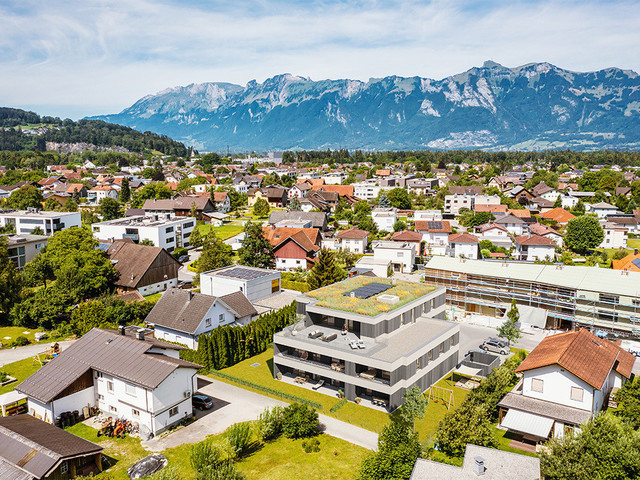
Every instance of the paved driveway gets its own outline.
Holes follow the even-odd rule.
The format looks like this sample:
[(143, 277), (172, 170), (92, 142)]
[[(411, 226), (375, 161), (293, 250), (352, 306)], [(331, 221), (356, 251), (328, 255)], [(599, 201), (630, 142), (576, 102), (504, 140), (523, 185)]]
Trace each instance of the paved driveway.
[[(26, 359), (37, 355), (38, 354), (42, 353), (49, 348), (52, 342), (46, 342), (38, 344), (12, 348), (13, 349), (4, 349), (0, 350), (0, 366)], [(58, 342), (63, 351), (76, 340), (68, 340), (64, 341)]]
[[(256, 420), (266, 407), (272, 407), (278, 405), (284, 406), (288, 404), (232, 385), (205, 377), (199, 377), (199, 392), (211, 396), (214, 400), (214, 409), (197, 413), (197, 420), (186, 427), (180, 429), (164, 438), (154, 438), (141, 444), (152, 451), (159, 451), (186, 443), (196, 443), (211, 435), (221, 433), (234, 423)], [(320, 422), (325, 428), (324, 433), (370, 449), (377, 448), (377, 434), (320, 414)]]

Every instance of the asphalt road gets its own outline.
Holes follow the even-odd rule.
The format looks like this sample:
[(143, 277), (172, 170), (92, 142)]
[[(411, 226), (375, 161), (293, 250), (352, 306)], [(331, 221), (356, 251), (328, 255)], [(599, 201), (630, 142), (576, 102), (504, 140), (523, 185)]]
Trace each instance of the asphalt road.
[[(42, 353), (50, 347), (51, 342), (44, 342), (39, 344), (31, 345), (9, 349), (4, 349), (0, 350), (0, 366), (26, 359), (34, 356), (40, 353)], [(58, 342), (63, 350), (72, 344), (75, 340), (64, 341)]]

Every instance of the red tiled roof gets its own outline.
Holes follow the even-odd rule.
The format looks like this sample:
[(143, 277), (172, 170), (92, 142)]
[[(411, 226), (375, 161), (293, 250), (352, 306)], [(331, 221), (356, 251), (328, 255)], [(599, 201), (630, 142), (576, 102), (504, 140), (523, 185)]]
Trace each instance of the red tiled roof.
[[(437, 221), (437, 222), (425, 220), (419, 220), (415, 221), (415, 231), (421, 231), (435, 233), (451, 233), (451, 228), (449, 221)], [(432, 228), (438, 224), (438, 222), (441, 226), (441, 228)], [(429, 224), (431, 224), (431, 229), (429, 225)]]
[(619, 260), (612, 260), (612, 268), (618, 270), (622, 270), (640, 272), (640, 268), (637, 264), (632, 262), (637, 260), (640, 265), (640, 253), (632, 253)]
[(609, 373), (613, 369), (625, 377), (630, 378), (635, 358), (632, 354), (624, 350), (617, 345), (605, 339), (600, 339), (585, 329), (581, 329), (547, 337), (529, 354), (516, 370), (517, 373), (552, 365), (558, 365), (597, 389), (601, 389)]
[(556, 245), (554, 241), (548, 238), (535, 234), (529, 234), (531, 235), (519, 236), (515, 238), (515, 242), (520, 245), (537, 246), (550, 246), (555, 247)]
[(334, 192), (341, 196), (353, 196), (354, 192), (354, 188), (353, 185), (320, 185), (318, 186), (312, 186), (313, 190), (321, 190), (327, 192)]
[(525, 209), (508, 209), (508, 213), (519, 218), (530, 218), (531, 214), (529, 210)]
[(449, 235), (448, 239), (449, 243), (479, 243), (479, 239), (474, 235), (466, 233), (459, 233), (457, 234), (453, 234)]
[(502, 212), (506, 213), (507, 211), (507, 205), (500, 204), (496, 205), (479, 204), (475, 204), (474, 209), (475, 212), (492, 212), (490, 213), (497, 212)]
[(540, 216), (545, 219), (550, 219), (554, 220), (559, 223), (566, 223), (575, 216), (563, 208), (559, 207), (556, 207), (541, 214)]
[(350, 228), (350, 229), (338, 232), (337, 234), (337, 238), (342, 238), (357, 239), (366, 238), (370, 232), (355, 228)]
[(285, 240), (301, 232), (302, 232), (308, 241), (315, 246), (319, 245), (320, 236), (319, 229), (315, 228), (278, 227), (263, 227), (265, 237), (273, 246), (277, 246)]
[(422, 234), (414, 231), (406, 230), (401, 232), (396, 232), (391, 236), (391, 240), (396, 241), (421, 242), (422, 238)]

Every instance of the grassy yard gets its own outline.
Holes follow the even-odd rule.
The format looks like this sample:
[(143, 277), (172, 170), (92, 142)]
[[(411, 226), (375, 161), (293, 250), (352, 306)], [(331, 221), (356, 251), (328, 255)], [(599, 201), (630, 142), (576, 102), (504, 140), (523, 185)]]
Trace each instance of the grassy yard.
[(0, 394), (3, 394), (13, 390), (18, 385), (29, 376), (39, 369), (40, 365), (37, 363), (34, 364), (34, 359), (32, 357), (16, 362), (4, 365), (1, 369), (11, 376), (17, 378), (17, 381), (4, 386), (5, 387), (0, 387)]
[(18, 336), (24, 336), (32, 342), (36, 341), (35, 340), (35, 333), (44, 331), (41, 329), (30, 329), (23, 327), (9, 326), (4, 327), (0, 327), (0, 342), (5, 345), (7, 345), (14, 341)]
[(640, 238), (635, 238), (633, 239), (629, 239), (627, 240), (627, 244), (628, 248), (633, 249), (637, 248), (640, 249)]
[[(256, 447), (254, 451), (237, 463), (238, 468), (247, 475), (248, 480), (287, 480), (301, 475), (307, 480), (336, 479), (353, 479), (363, 458), (367, 453), (366, 449), (327, 435), (318, 435), (320, 452), (306, 454), (302, 447), (302, 440), (293, 440), (282, 437), (276, 440)], [(96, 477), (97, 480), (103, 479), (124, 480), (128, 479), (126, 471), (131, 465), (151, 453), (142, 447), (139, 439), (131, 437), (121, 439), (97, 437), (95, 428), (80, 423), (66, 429), (71, 433), (103, 446), (105, 455), (115, 460), (115, 464)], [(182, 480), (195, 478), (189, 459), (192, 444), (184, 444), (161, 452), (168, 458), (168, 465), (176, 469)]]
[(163, 294), (159, 292), (154, 294), (146, 296), (143, 298), (147, 301), (154, 302), (154, 303), (158, 301), (161, 297), (162, 295)]
[[(390, 415), (380, 410), (375, 410), (352, 402), (348, 402), (333, 414), (330, 410), (340, 399), (333, 397), (307, 389), (299, 387), (274, 379), (272, 374), (273, 354), (271, 350), (267, 351), (223, 370), (223, 372), (234, 376), (290, 394), (320, 403), (323, 407), (321, 413), (369, 430), (379, 433), (384, 425), (390, 422)], [(425, 417), (416, 423), (416, 429), (420, 435), (421, 441), (425, 441), (435, 432), (440, 421), (448, 411), (445, 404), (440, 400), (430, 402)], [(435, 385), (453, 390), (455, 406), (459, 406), (467, 394), (466, 390), (457, 388), (451, 384), (451, 376), (440, 381)], [(255, 363), (260, 363), (258, 367), (250, 367)], [(218, 381), (223, 379), (214, 376)], [(447, 392), (446, 397), (447, 402), (449, 397)]]
[(215, 227), (211, 225), (199, 225), (198, 227), (202, 236), (206, 235), (210, 232), (213, 231), (215, 235), (223, 240), (230, 238), (242, 232), (244, 228), (244, 225), (234, 224), (227, 224), (219, 227)]

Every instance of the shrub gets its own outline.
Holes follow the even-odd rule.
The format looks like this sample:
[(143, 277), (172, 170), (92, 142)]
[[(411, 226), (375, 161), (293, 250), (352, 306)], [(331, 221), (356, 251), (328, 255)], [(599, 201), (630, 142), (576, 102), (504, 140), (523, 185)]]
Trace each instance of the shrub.
[(7, 375), (6, 371), (0, 371), (0, 383), (2, 383), (8, 380), (9, 378), (8, 373)]
[(301, 443), (303, 448), (306, 453), (319, 452), (320, 450), (319, 446), (320, 444), (319, 440), (316, 438), (312, 438), (310, 439), (305, 440)]
[(237, 423), (228, 428), (226, 433), (226, 437), (236, 458), (243, 456), (248, 449), (251, 443), (251, 428), (249, 423), (245, 422), (243, 423)]
[(342, 398), (341, 400), (336, 403), (332, 408), (331, 406), (330, 412), (333, 413), (337, 412), (341, 407), (347, 403), (347, 399), (346, 398)]
[(256, 421), (255, 427), (257, 436), (260, 441), (266, 441), (274, 439), (282, 434), (283, 418), (284, 408), (280, 406), (275, 406), (269, 410), (268, 406), (260, 415)]
[(214, 470), (219, 466), (229, 461), (233, 456), (229, 443), (215, 443), (209, 439), (196, 444), (191, 448), (190, 461), (191, 465), (196, 472), (203, 475), (209, 471)]
[(283, 433), (288, 438), (301, 438), (315, 436), (318, 432), (319, 422), (317, 413), (313, 408), (301, 403), (294, 403), (284, 408), (283, 421)]
[(14, 344), (16, 346), (24, 346), (29, 344), (30, 343), (28, 339), (26, 337), (22, 336), (19, 336), (15, 339)]

